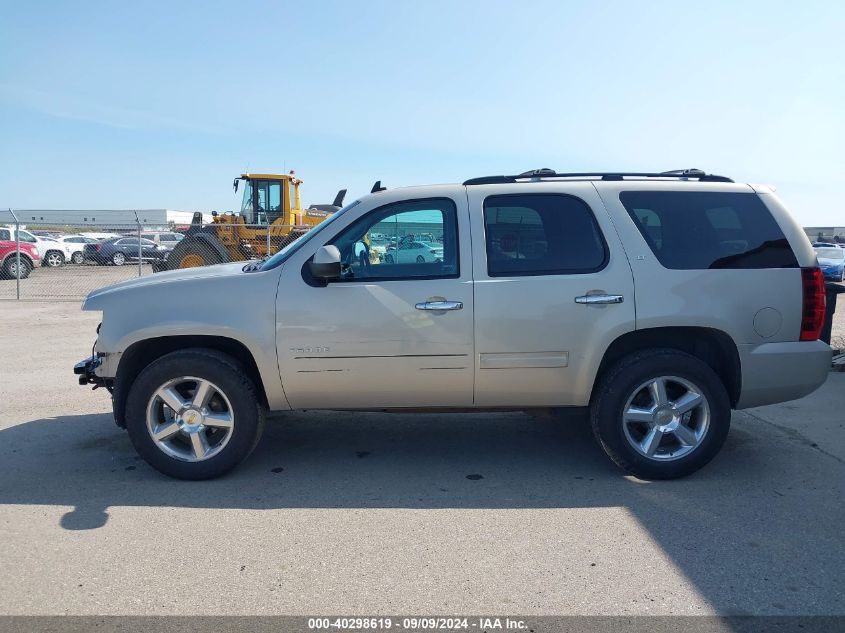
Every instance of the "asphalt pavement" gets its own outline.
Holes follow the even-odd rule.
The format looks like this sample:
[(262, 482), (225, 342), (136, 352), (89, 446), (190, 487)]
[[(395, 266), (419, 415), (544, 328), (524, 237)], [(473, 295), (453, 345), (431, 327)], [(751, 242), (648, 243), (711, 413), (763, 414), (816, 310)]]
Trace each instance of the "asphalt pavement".
[(0, 402), (0, 614), (479, 614), (732, 614), (845, 614), (845, 549), (843, 543), (845, 476), (845, 373), (832, 373), (825, 387), (801, 401), (736, 413), (725, 449), (707, 468), (682, 481), (646, 483), (624, 475), (597, 448), (584, 418), (536, 418), (522, 414), (422, 415), (295, 413), (274, 418), (254, 455), (229, 477), (209, 482), (179, 482), (159, 475), (137, 458), (125, 433), (112, 423), (107, 392), (78, 387), (70, 367), (89, 353), (99, 315), (80, 312), (76, 303), (0, 302), (0, 349), (4, 350)]

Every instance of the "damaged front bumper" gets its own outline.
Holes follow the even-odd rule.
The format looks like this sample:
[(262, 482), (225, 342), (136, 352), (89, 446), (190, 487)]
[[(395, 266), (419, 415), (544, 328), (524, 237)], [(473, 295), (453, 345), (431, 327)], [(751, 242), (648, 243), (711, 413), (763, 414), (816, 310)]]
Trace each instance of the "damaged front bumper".
[(89, 357), (75, 364), (74, 369), (74, 374), (78, 376), (79, 385), (83, 385), (93, 384), (95, 389), (99, 387), (104, 387), (111, 388), (108, 380), (96, 374), (96, 370), (102, 363), (102, 355), (98, 354)]

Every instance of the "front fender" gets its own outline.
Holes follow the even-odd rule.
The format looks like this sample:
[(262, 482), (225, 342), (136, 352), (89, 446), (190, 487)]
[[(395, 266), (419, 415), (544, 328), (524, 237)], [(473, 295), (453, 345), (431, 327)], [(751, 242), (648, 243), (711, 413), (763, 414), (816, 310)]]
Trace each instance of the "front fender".
[(82, 309), (103, 311), (103, 317), (96, 348), (104, 360), (97, 373), (103, 377), (113, 378), (123, 355), (133, 344), (162, 337), (201, 336), (223, 337), (240, 343), (253, 357), (271, 408), (288, 409), (281, 383), (276, 355), (275, 332), (275, 297), (278, 284), (279, 270), (249, 273), (242, 272), (243, 262), (235, 264), (204, 267), (191, 274), (184, 272), (163, 273), (94, 293), (85, 302)]

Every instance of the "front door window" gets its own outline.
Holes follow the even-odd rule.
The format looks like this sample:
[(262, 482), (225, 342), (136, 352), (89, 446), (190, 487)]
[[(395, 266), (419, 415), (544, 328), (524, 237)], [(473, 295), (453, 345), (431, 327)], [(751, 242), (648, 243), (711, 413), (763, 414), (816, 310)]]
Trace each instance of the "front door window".
[(456, 207), (450, 199), (431, 199), (390, 204), (375, 210), (357, 221), (332, 242), (341, 252), (344, 280), (383, 280), (423, 278), (449, 278), (459, 276)]

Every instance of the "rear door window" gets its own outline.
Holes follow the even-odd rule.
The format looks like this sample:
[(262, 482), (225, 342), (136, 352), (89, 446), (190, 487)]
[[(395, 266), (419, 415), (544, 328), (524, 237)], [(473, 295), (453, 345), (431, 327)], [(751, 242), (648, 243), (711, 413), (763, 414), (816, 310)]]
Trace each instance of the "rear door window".
[(487, 197), (484, 202), (484, 211), (488, 272), (488, 276), (523, 276), (591, 273), (602, 269), (607, 261), (607, 248), (591, 210), (582, 200), (571, 195), (551, 194), (512, 194)]
[(621, 201), (660, 263), (668, 269), (735, 269), (790, 268), (799, 266), (795, 256), (784, 234), (762, 201), (755, 193), (713, 192), (628, 191), (620, 194)]

